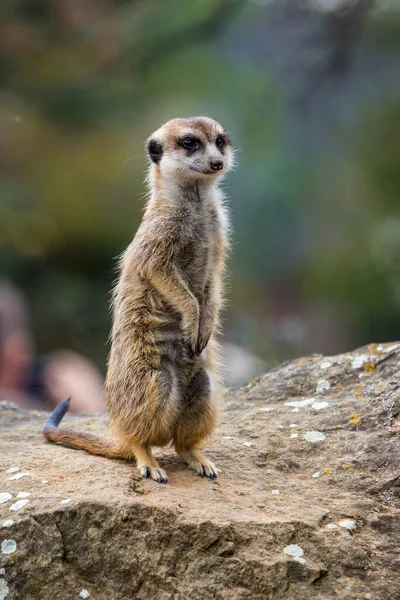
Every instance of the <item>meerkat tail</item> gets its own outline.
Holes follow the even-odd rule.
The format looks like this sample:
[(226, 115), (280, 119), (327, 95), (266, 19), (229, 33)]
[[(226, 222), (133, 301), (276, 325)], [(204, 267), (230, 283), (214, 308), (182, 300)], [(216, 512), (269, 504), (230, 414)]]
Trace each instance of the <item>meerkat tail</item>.
[(110, 458), (124, 459), (128, 457), (115, 442), (111, 442), (90, 434), (81, 433), (66, 429), (60, 429), (57, 427), (68, 410), (70, 405), (70, 398), (58, 404), (48, 418), (43, 428), (42, 433), (48, 440), (71, 447), (84, 450), (90, 453)]

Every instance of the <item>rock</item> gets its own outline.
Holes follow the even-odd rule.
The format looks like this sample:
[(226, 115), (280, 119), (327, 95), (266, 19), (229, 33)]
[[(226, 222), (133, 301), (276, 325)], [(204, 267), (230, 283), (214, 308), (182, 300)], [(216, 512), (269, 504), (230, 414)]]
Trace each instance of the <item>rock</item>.
[[(400, 599), (400, 489), (399, 484), (400, 344), (382, 344), (334, 357), (311, 356), (286, 363), (240, 389), (227, 391), (223, 420), (207, 453), (223, 469), (217, 481), (203, 480), (187, 469), (170, 448), (158, 452), (171, 480), (167, 486), (141, 479), (132, 464), (110, 460), (45, 442), (40, 433), (46, 414), (34, 411), (24, 412), (5, 402), (0, 413), (1, 492), (13, 497), (0, 505), (0, 542), (7, 551), (0, 554), (0, 598), (10, 600), (78, 600), (83, 589), (91, 600), (168, 599), (181, 600), (348, 599), (391, 600)], [(106, 416), (66, 415), (65, 422), (69, 427), (105, 436)], [(17, 511), (9, 511), (22, 491), (31, 495)], [(305, 439), (305, 432), (322, 432), (323, 436), (311, 442)], [(27, 476), (12, 480), (11, 467)]]

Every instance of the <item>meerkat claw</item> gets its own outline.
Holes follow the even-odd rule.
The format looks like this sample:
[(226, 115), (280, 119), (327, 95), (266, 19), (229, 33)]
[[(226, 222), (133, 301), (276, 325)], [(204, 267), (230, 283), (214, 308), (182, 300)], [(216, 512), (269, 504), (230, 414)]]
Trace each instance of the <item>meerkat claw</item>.
[(142, 477), (146, 479), (150, 477), (149, 469), (146, 467), (141, 467), (140, 471), (142, 476)]
[(212, 469), (207, 467), (205, 470), (205, 476), (211, 479), (213, 479), (217, 478), (217, 474)]
[(203, 338), (199, 339), (196, 346), (195, 353), (198, 357), (200, 355), (207, 346), (209, 339), (210, 336), (208, 336), (207, 339)]
[(150, 474), (151, 474), (151, 478), (159, 483), (168, 483), (168, 479), (167, 475), (165, 471), (161, 469), (151, 469)]
[(216, 479), (217, 477), (218, 469), (210, 462), (208, 461), (205, 463), (196, 462), (189, 465), (200, 477), (206, 477), (210, 479)]
[(212, 462), (208, 461), (203, 465), (205, 476), (211, 479), (216, 479), (217, 477), (218, 469)]
[(168, 476), (164, 470), (158, 467), (148, 466), (140, 466), (139, 470), (143, 478), (148, 479), (150, 478), (159, 483), (168, 483)]

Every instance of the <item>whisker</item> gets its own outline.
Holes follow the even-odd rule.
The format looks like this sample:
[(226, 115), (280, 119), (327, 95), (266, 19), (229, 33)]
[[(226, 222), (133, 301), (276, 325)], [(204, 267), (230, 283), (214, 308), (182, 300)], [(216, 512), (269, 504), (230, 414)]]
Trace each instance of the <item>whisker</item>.
[(124, 167), (127, 163), (136, 158), (137, 159), (141, 159), (142, 157), (142, 155), (134, 155), (129, 157), (123, 162), (122, 166)]

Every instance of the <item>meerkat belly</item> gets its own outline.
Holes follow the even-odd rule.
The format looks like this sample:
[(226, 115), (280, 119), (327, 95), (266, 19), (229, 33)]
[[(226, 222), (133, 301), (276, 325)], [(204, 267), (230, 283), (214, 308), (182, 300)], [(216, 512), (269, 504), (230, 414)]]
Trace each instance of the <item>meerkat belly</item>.
[(207, 272), (208, 274), (210, 264), (208, 248), (204, 248), (201, 252), (198, 252), (186, 269), (186, 276), (190, 289), (199, 301), (201, 299), (207, 279)]
[(201, 301), (205, 286), (209, 278), (209, 274), (212, 267), (213, 258), (212, 251), (212, 239), (206, 222), (203, 222), (194, 232), (192, 240), (185, 246), (181, 259), (181, 268), (183, 272), (190, 289), (197, 299)]
[(165, 302), (156, 316), (158, 323), (152, 332), (152, 337), (154, 345), (158, 353), (161, 362), (170, 361), (172, 365), (181, 363), (187, 356), (187, 350), (184, 344), (181, 327), (181, 315)]

